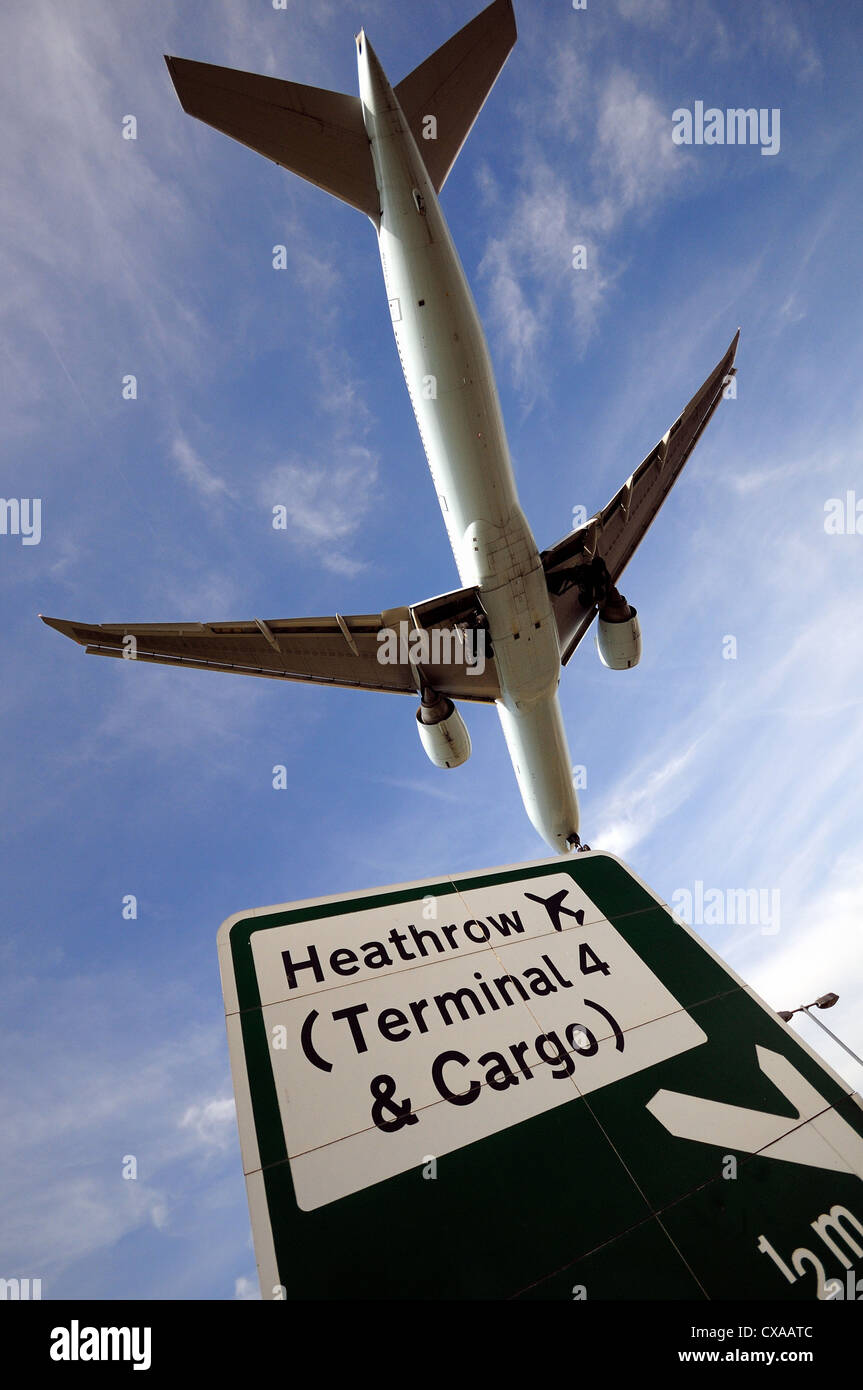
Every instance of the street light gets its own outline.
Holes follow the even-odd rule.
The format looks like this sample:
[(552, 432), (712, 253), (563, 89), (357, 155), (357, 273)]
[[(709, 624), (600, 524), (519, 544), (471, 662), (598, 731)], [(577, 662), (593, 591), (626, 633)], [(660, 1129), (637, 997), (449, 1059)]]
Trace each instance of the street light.
[(863, 1066), (863, 1060), (848, 1047), (817, 1018), (808, 1011), (815, 1007), (822, 1009), (833, 1007), (838, 1001), (839, 996), (832, 992), (821, 996), (810, 1004), (798, 1006), (794, 1011), (779, 1011), (778, 1016), (786, 1022), (790, 1021), (796, 1012), (804, 1012), (846, 1052), (859, 1064)]

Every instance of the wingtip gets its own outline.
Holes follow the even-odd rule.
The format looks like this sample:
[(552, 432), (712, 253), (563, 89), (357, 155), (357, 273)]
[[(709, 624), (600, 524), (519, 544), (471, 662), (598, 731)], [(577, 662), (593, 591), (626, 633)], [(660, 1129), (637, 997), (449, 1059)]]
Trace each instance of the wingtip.
[(79, 640), (75, 634), (73, 623), (69, 621), (50, 617), (43, 614), (38, 614), (39, 618), (48, 626), (74, 641)]

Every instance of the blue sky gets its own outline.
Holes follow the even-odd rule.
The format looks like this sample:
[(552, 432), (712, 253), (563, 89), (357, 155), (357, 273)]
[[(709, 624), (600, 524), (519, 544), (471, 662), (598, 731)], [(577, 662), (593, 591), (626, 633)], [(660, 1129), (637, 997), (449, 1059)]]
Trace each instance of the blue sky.
[[(0, 1130), (0, 1275), (43, 1279), (44, 1297), (235, 1298), (257, 1294), (233, 1106), (215, 944), (218, 924), (240, 909), (547, 856), (523, 812), (495, 713), (468, 706), (473, 759), (449, 774), (425, 762), (408, 700), (91, 659), (36, 620), (37, 612), (95, 622), (197, 620), (376, 612), (459, 587), (395, 353), (373, 231), (364, 217), (184, 115), (161, 57), (164, 52), (355, 92), (354, 34), (362, 24), (396, 82), (480, 8), (455, 0), (333, 0), (276, 11), (265, 0), (33, 1), (4, 15), (4, 380), (4, 497), (43, 499), (40, 544), (0, 534), (5, 652), (2, 992), (3, 1114)], [(859, 7), (766, 0), (592, 0), (578, 13), (562, 0), (519, 0), (519, 41), (458, 160), (441, 199), (488, 332), (523, 505), (542, 547), (569, 530), (574, 506), (601, 507), (669, 426), (742, 326), (737, 399), (723, 404), (622, 584), (642, 619), (646, 655), (634, 672), (607, 672), (586, 641), (565, 673), (560, 691), (573, 759), (588, 775), (581, 797), (584, 839), (620, 854), (665, 900), (686, 889), (779, 891), (780, 922), (695, 926), (772, 1006), (786, 1009), (833, 989), (842, 1001), (824, 1020), (859, 1051), (863, 1048), (863, 955), (859, 914), (863, 652), (858, 633), (863, 536), (825, 531), (828, 500), (863, 495), (860, 228)], [(781, 148), (673, 145), (672, 112), (696, 103), (781, 110)], [(859, 1088), (863, 1074), (804, 1019), (798, 1031)], [(289, 505), (290, 529), (271, 529), (274, 504)], [(573, 244), (588, 246), (588, 269), (571, 268)], [(124, 374), (138, 377), (138, 400), (121, 399)], [(138, 1180), (122, 1180), (124, 1155), (136, 1156)], [(288, 767), (288, 789), (272, 789), (275, 765)], [(271, 267), (276, 244), (288, 246), (287, 269)], [(125, 115), (137, 117), (137, 140), (121, 138)], [(127, 894), (138, 898), (137, 920), (121, 916)]]

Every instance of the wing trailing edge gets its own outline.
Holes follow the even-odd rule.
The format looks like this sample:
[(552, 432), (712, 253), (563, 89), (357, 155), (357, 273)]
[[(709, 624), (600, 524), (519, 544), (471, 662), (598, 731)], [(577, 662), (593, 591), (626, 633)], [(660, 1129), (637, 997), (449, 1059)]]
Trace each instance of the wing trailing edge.
[(142, 662), (371, 691), (417, 695), (426, 687), (454, 699), (490, 703), (501, 694), (495, 664), (485, 639), (484, 618), (476, 589), (466, 589), (377, 614), (226, 622), (141, 623), (92, 625), (42, 616), (42, 621), (85, 648), (86, 653)]

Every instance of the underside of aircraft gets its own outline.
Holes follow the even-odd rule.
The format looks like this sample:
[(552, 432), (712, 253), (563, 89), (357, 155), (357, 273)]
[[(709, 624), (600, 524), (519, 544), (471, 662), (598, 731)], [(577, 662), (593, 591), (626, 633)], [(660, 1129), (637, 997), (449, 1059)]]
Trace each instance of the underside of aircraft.
[[(90, 624), (43, 616), (43, 621), (95, 654), (154, 663), (414, 696), (429, 688), (453, 700), (493, 703), (500, 694), (480, 591), (475, 586), (373, 614), (203, 622)], [(562, 665), (566, 665), (588, 632), (672, 488), (717, 407), (732, 375), (738, 332), (725, 355), (671, 427), (605, 507), (541, 554), (560, 644)], [(452, 659), (438, 666), (410, 660), (410, 643), (398, 642), (396, 658), (381, 662), (381, 633), (398, 630), (407, 621), (410, 631), (453, 630)], [(620, 656), (612, 644), (614, 624), (604, 623), (598, 649), (606, 665), (617, 670), (636, 663)], [(473, 671), (468, 652), (458, 660), (462, 633), (477, 632), (475, 651), (484, 654), (484, 670)]]
[(641, 632), (637, 612), (617, 590), (622, 575), (718, 406), (731, 377), (739, 334), (677, 419), (603, 509), (542, 552), (520, 507), (491, 362), (475, 303), (437, 199), (445, 180), (517, 37), (511, 0), (496, 0), (393, 88), (363, 31), (356, 37), (359, 97), (168, 56), (168, 69), (185, 111), (365, 213), (376, 231), (398, 353), (462, 584), (458, 590), (372, 614), (205, 622), (90, 624), (45, 617), (44, 621), (94, 654), (160, 664), (420, 697), (416, 718), (422, 747), (435, 765), (450, 769), (470, 755), (470, 739), (455, 701), (496, 704), (525, 808), (536, 829), (561, 854), (578, 846), (578, 806), (557, 692), (561, 672), (595, 620), (599, 656), (610, 669), (629, 669), (641, 659)]

